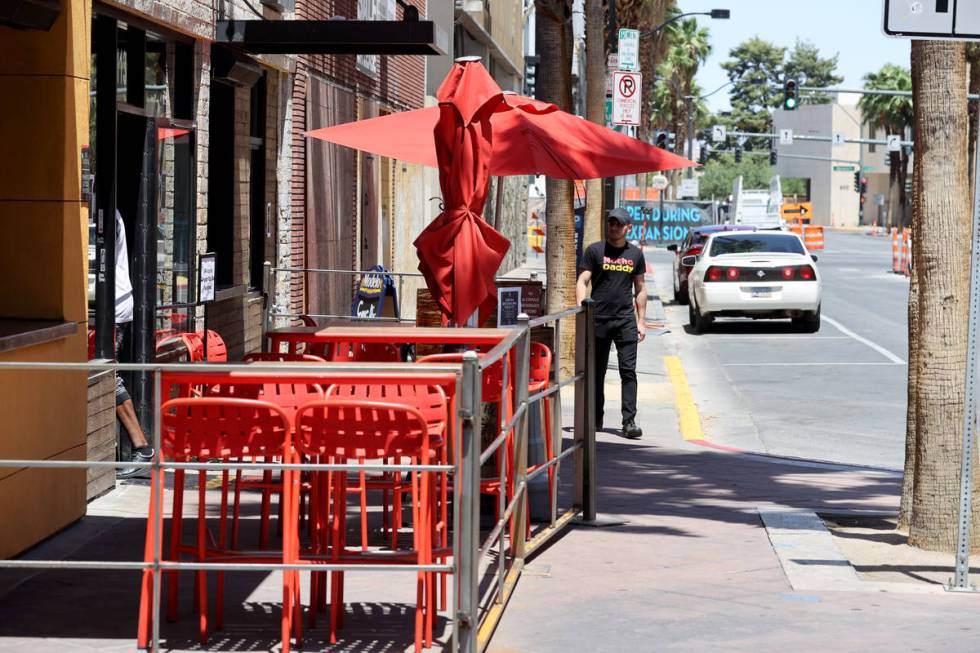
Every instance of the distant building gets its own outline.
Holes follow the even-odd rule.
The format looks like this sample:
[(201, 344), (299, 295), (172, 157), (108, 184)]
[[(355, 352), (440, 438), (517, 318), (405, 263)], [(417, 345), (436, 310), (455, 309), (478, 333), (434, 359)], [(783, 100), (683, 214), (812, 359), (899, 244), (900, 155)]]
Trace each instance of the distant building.
[[(807, 181), (808, 198), (813, 206), (812, 223), (830, 226), (851, 226), (887, 223), (888, 166), (885, 146), (850, 143), (835, 146), (830, 140), (806, 140), (799, 137), (831, 137), (836, 133), (842, 133), (846, 139), (869, 138), (869, 129), (855, 103), (845, 104), (836, 102), (816, 105), (802, 105), (792, 112), (777, 108), (773, 115), (774, 132), (778, 134), (782, 129), (792, 129), (794, 138), (792, 145), (775, 144), (778, 154), (775, 172), (783, 178), (801, 178)], [(858, 171), (868, 183), (863, 205), (855, 186), (855, 175)], [(884, 134), (875, 134), (874, 138), (884, 138)], [(793, 201), (793, 197), (787, 194), (786, 201)]]

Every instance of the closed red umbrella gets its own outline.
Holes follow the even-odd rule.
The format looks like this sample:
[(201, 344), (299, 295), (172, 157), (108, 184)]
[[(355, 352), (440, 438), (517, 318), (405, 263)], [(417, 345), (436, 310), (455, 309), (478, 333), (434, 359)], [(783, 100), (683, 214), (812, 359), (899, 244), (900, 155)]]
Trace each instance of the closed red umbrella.
[(477, 60), (457, 62), (437, 92), (439, 117), (433, 132), (444, 210), (414, 241), (419, 257), (419, 267), (433, 296), (446, 316), (458, 324), (464, 323), (481, 304), (496, 296), (495, 274), (509, 247), (509, 241), (483, 220), (482, 214), (488, 191), (493, 132), (490, 125), (490, 115), (501, 104), (503, 95), (499, 87)]
[(466, 321), (477, 308), (496, 299), (494, 276), (509, 246), (507, 239), (481, 219), (490, 176), (541, 174), (563, 179), (584, 179), (681, 168), (695, 165), (689, 160), (558, 109), (555, 105), (513, 94), (503, 93), (476, 58), (464, 58), (456, 63), (438, 91), (439, 106), (308, 131), (309, 136), (383, 156), (439, 168), (445, 210), (415, 240), (426, 283), (446, 316), (458, 324)]

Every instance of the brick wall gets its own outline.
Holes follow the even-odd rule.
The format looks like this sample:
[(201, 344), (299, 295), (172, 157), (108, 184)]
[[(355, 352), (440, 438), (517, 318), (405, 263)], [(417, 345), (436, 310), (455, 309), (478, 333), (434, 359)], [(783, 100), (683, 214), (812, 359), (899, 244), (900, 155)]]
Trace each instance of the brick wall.
[[(283, 223), (283, 233), (288, 234), (289, 266), (305, 267), (306, 207), (306, 139), (302, 132), (321, 126), (308, 124), (306, 101), (309, 76), (314, 74), (330, 83), (354, 92), (360, 97), (376, 100), (384, 110), (399, 111), (423, 106), (425, 86), (425, 61), (423, 56), (380, 56), (378, 76), (374, 78), (358, 70), (355, 55), (304, 55), (297, 58), (296, 71), (292, 78), (290, 122), (292, 127), (290, 149), (292, 164), (290, 168), (291, 216), (288, 227)], [(296, 19), (324, 20), (333, 16), (341, 16), (353, 19), (357, 17), (357, 0), (296, 0)], [(305, 313), (305, 293), (302, 275), (289, 275), (289, 282), (283, 281), (278, 291), (284, 294), (288, 293), (289, 313)], [(408, 0), (418, 8), (421, 16), (425, 16), (426, 0)], [(357, 228), (350, 246), (356, 255)], [(396, 10), (396, 19), (402, 19), (402, 10), (399, 6)], [(288, 248), (285, 244), (280, 243), (280, 255)], [(358, 216), (351, 216), (357, 226)]]

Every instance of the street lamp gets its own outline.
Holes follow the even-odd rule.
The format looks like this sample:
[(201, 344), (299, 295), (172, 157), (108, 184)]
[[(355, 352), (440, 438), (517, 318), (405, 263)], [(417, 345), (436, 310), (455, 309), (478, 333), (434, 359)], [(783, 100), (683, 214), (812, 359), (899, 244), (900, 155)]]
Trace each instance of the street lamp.
[(708, 16), (713, 19), (730, 19), (730, 9), (714, 9), (707, 12), (689, 12), (676, 15), (665, 21), (656, 27), (641, 33), (641, 36), (650, 36), (662, 29), (671, 23), (684, 17), (700, 15)]

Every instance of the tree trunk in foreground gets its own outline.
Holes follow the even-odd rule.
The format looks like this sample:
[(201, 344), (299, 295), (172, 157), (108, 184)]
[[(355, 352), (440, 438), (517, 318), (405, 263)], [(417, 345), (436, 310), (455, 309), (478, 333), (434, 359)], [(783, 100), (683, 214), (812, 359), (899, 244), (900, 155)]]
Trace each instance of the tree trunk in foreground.
[[(917, 275), (911, 275), (908, 302), (908, 356), (907, 409), (904, 469), (902, 491), (897, 527), (901, 531), (908, 531), (911, 519), (916, 457), (917, 389), (918, 372), (919, 322), (918, 286)], [(913, 173), (914, 188), (921, 188), (921, 166), (915, 166)], [(913, 192), (912, 203), (913, 216), (921, 214), (921, 209), (917, 206), (920, 195)], [(913, 243), (916, 243), (916, 225), (913, 223)], [(920, 248), (913, 247), (913, 258)], [(912, 268), (919, 267), (917, 261)]]
[[(573, 186), (572, 181), (548, 178), (546, 182), (546, 264), (547, 286), (546, 300), (548, 312), (554, 313), (574, 305), (576, 273), (573, 203)], [(536, 46), (540, 59), (537, 86), (539, 99), (556, 104), (561, 110), (571, 110), (571, 41), (570, 26), (571, 0), (539, 0), (536, 4)], [(574, 320), (564, 320), (561, 330), (561, 358), (560, 365), (563, 377), (574, 373)]]
[[(587, 81), (586, 112), (587, 119), (598, 124), (604, 124), (605, 112), (605, 92), (607, 71), (605, 51), (605, 14), (601, 0), (586, 0), (585, 8), (586, 16), (586, 77)], [(603, 198), (602, 179), (591, 179), (586, 181), (586, 203), (582, 239), (583, 250), (589, 244), (602, 239), (602, 220)]]
[[(915, 161), (920, 170), (916, 177), (914, 222), (918, 309), (916, 396), (916, 442), (909, 543), (925, 549), (953, 551), (956, 541), (963, 419), (969, 277), (969, 247), (971, 232), (966, 146), (968, 139), (965, 56), (963, 43), (935, 41), (913, 41), (911, 54), (914, 107)], [(974, 485), (972, 545), (980, 544), (980, 528), (976, 528), (980, 511), (975, 474)]]

